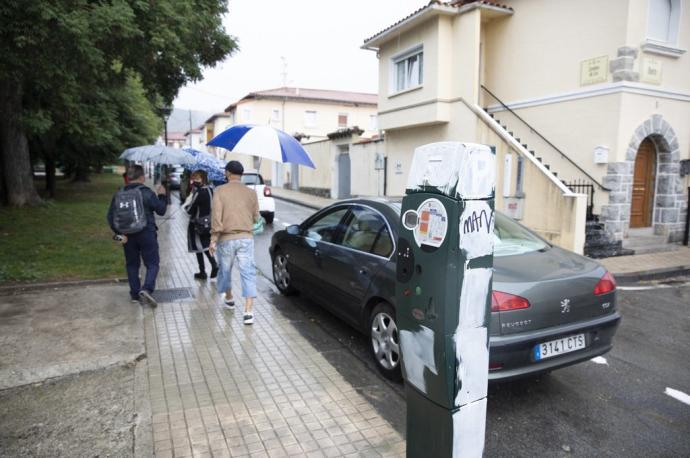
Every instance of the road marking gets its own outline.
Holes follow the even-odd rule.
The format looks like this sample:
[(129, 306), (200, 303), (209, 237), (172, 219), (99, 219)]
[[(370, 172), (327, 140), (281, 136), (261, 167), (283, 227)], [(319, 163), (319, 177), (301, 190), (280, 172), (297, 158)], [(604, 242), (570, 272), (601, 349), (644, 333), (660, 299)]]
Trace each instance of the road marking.
[(687, 394), (681, 391), (677, 390), (667, 387), (664, 393), (667, 395), (688, 405), (690, 405), (690, 395)]
[(598, 357), (592, 358), (591, 361), (597, 364), (606, 365), (608, 365), (606, 358), (599, 356)]
[(634, 286), (618, 286), (618, 289), (625, 291), (645, 291), (651, 289), (677, 288), (682, 286), (686, 286), (690, 285), (690, 282), (683, 283), (660, 283), (656, 285)]

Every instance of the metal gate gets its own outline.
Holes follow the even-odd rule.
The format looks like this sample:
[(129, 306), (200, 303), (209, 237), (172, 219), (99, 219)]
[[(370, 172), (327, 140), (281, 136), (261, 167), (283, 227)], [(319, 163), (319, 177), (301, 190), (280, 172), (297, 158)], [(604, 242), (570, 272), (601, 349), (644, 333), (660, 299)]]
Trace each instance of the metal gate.
[(341, 199), (350, 197), (351, 193), (351, 165), (349, 153), (341, 153), (338, 157), (338, 198)]

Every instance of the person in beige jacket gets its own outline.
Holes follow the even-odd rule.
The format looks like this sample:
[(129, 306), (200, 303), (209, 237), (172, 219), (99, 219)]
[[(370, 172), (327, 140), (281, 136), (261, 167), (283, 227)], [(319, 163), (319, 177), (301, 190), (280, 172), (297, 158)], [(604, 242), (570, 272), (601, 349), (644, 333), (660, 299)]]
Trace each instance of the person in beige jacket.
[(217, 187), (214, 193), (212, 204), (212, 215), (211, 238), (209, 251), (216, 256), (219, 268), (217, 282), (217, 289), (220, 293), (225, 295), (224, 302), (227, 308), (233, 310), (235, 305), (231, 284), (232, 267), (236, 259), (240, 271), (242, 295), (245, 299), (244, 315), (243, 320), (246, 325), (253, 324), (253, 300), (256, 296), (256, 269), (254, 261), (254, 243), (252, 230), (255, 222), (260, 218), (258, 201), (255, 191), (241, 183), (241, 177), (244, 171), (242, 164), (237, 161), (229, 161), (224, 170), (229, 183)]

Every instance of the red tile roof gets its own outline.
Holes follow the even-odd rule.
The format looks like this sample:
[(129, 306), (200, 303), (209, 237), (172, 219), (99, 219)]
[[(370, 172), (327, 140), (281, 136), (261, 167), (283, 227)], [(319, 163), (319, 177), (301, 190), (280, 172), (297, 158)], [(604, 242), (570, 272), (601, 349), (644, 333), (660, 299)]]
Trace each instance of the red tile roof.
[(458, 0), (446, 2), (437, 0), (430, 0), (428, 4), (420, 8), (386, 28), (382, 30), (370, 37), (364, 40), (365, 44), (406, 21), (421, 13), (427, 9), (435, 5), (440, 6), (453, 7), (459, 9), (469, 4), (475, 4), (488, 6), (503, 9), (510, 12), (514, 11), (512, 7), (483, 0)]
[(349, 104), (377, 106), (378, 100), (378, 94), (317, 89), (298, 88), (290, 87), (281, 87), (267, 90), (251, 92), (238, 101), (228, 106), (225, 111), (229, 111), (239, 103), (245, 100), (266, 98), (273, 99), (308, 100), (322, 102), (333, 102)]

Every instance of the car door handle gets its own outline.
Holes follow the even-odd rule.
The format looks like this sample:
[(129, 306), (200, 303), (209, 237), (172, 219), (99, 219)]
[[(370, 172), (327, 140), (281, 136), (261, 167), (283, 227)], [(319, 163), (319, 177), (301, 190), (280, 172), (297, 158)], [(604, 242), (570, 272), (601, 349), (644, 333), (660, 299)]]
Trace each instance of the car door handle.
[(364, 275), (368, 275), (368, 270), (366, 268), (362, 268), (359, 270), (359, 274)]

